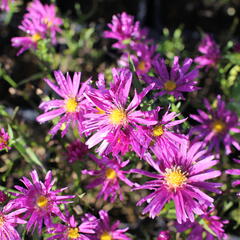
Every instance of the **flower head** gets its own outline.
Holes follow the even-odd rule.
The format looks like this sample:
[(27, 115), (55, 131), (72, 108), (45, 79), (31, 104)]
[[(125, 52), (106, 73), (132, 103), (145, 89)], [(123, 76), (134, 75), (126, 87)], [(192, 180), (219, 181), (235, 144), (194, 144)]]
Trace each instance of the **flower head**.
[(12, 148), (9, 146), (9, 138), (10, 138), (7, 132), (5, 132), (4, 128), (1, 128), (0, 133), (0, 150), (4, 150), (4, 149), (8, 150)]
[(121, 162), (121, 159), (118, 157), (111, 159), (105, 156), (101, 159), (95, 158), (97, 157), (92, 156), (93, 159), (97, 164), (100, 168), (100, 170), (83, 170), (82, 172), (83, 174), (87, 174), (92, 176), (96, 176), (96, 179), (91, 182), (87, 187), (88, 188), (93, 188), (97, 186), (101, 185), (101, 190), (98, 194), (98, 198), (103, 197), (105, 201), (109, 198), (112, 203), (116, 200), (118, 193), (120, 198), (122, 200), (123, 200), (122, 191), (121, 192), (120, 182), (122, 181), (128, 185), (133, 187), (133, 183), (129, 180), (127, 178), (125, 175), (128, 171), (121, 170), (129, 163), (129, 159), (128, 161)]
[(196, 134), (196, 140), (201, 141), (208, 146), (209, 151), (213, 149), (217, 152), (221, 151), (220, 150), (220, 146), (224, 146), (227, 155), (231, 153), (231, 144), (238, 150), (240, 150), (240, 145), (229, 132), (240, 133), (240, 128), (239, 130), (240, 123), (237, 114), (233, 112), (226, 108), (226, 103), (222, 100), (220, 95), (218, 95), (217, 100), (217, 104), (216, 108), (212, 108), (210, 104), (207, 99), (204, 100), (207, 113), (201, 110), (197, 110), (199, 115), (192, 114), (189, 116), (201, 124), (193, 127), (190, 131), (190, 135)]
[(67, 148), (67, 152), (66, 153), (68, 162), (71, 163), (76, 162), (74, 161), (80, 160), (85, 156), (88, 151), (88, 147), (78, 139), (77, 139), (71, 143)]
[(50, 130), (49, 134), (55, 135), (57, 131), (61, 128), (63, 128), (62, 135), (63, 136), (65, 135), (71, 122), (77, 122), (81, 133), (82, 129), (82, 125), (83, 115), (85, 111), (86, 107), (84, 104), (85, 100), (83, 94), (88, 87), (88, 80), (80, 86), (81, 73), (75, 73), (72, 80), (67, 72), (66, 79), (61, 71), (55, 71), (54, 74), (59, 87), (54, 84), (48, 79), (44, 79), (49, 86), (63, 99), (56, 99), (44, 102), (40, 104), (39, 108), (44, 110), (44, 113), (37, 117), (37, 121), (41, 123), (51, 120), (57, 117), (61, 116), (61, 117), (57, 124)]
[(150, 217), (153, 218), (160, 213), (161, 210), (168, 201), (173, 200), (175, 205), (177, 221), (180, 223), (190, 220), (192, 223), (194, 220), (194, 213), (200, 215), (204, 213), (202, 209), (203, 205), (211, 206), (214, 200), (202, 191), (202, 189), (217, 193), (222, 193), (217, 188), (223, 185), (218, 183), (206, 182), (206, 180), (214, 178), (220, 175), (222, 173), (216, 170), (210, 169), (212, 166), (216, 165), (218, 161), (214, 160), (214, 156), (203, 156), (206, 154), (206, 150), (199, 151), (201, 145), (200, 143), (196, 143), (188, 148), (183, 145), (175, 155), (167, 155), (161, 154), (161, 160), (157, 162), (154, 161), (149, 154), (145, 157), (147, 161), (158, 173), (153, 173), (141, 170), (134, 169), (129, 172), (139, 173), (155, 179), (147, 182), (141, 186), (134, 187), (134, 190), (144, 189), (153, 190), (153, 192), (139, 201), (136, 205), (140, 205), (146, 201), (149, 205), (143, 210), (143, 214), (149, 212)]
[(157, 240), (170, 240), (170, 235), (169, 231), (165, 231), (167, 230), (163, 231), (160, 231), (158, 235)]
[(204, 55), (202, 56), (196, 57), (194, 61), (199, 64), (199, 67), (203, 67), (207, 66), (208, 67), (212, 67), (216, 66), (217, 63), (221, 57), (220, 51), (219, 47), (210, 35), (205, 35), (200, 44), (198, 48), (198, 51)]
[(2, 191), (0, 191), (0, 204), (4, 203), (8, 198), (8, 196)]
[(196, 85), (197, 81), (194, 80), (198, 77), (198, 70), (196, 69), (189, 71), (189, 69), (192, 63), (192, 59), (189, 58), (184, 60), (182, 67), (179, 64), (179, 57), (174, 57), (173, 65), (169, 74), (165, 62), (164, 58), (155, 59), (153, 63), (153, 67), (155, 72), (156, 77), (151, 77), (146, 75), (142, 78), (148, 83), (155, 83), (154, 89), (161, 90), (161, 91), (155, 94), (155, 97), (160, 96), (167, 94), (172, 95), (177, 98), (181, 98), (184, 99), (182, 93), (185, 92), (191, 92), (195, 91), (199, 89)]
[(75, 197), (73, 196), (59, 196), (58, 194), (67, 188), (64, 188), (56, 190), (52, 190), (55, 181), (52, 178), (52, 174), (50, 170), (47, 174), (44, 182), (40, 181), (36, 170), (33, 170), (30, 174), (32, 179), (32, 183), (28, 178), (24, 177), (21, 180), (26, 187), (26, 188), (19, 186), (14, 187), (20, 192), (15, 194), (16, 198), (13, 201), (16, 206), (23, 207), (27, 209), (25, 214), (23, 218), (28, 220), (26, 228), (28, 232), (32, 227), (33, 232), (38, 225), (38, 232), (41, 233), (43, 222), (47, 227), (52, 223), (51, 218), (53, 216), (57, 216), (64, 219), (64, 217), (58, 206), (60, 204), (65, 204), (69, 202), (68, 200)]
[(124, 12), (123, 13), (115, 15), (113, 15), (112, 19), (112, 23), (108, 24), (108, 27), (112, 30), (110, 31), (106, 31), (104, 32), (104, 36), (105, 38), (109, 38), (116, 39), (118, 42), (112, 45), (116, 48), (122, 49), (127, 47), (127, 45), (131, 44), (138, 40), (146, 38), (147, 33), (145, 29), (141, 29), (139, 21), (135, 22), (134, 21), (134, 17)]
[(8, 2), (12, 2), (11, 3), (15, 1), (13, 0), (1, 0), (0, 7), (0, 9), (5, 11), (9, 11), (9, 5), (10, 3)]

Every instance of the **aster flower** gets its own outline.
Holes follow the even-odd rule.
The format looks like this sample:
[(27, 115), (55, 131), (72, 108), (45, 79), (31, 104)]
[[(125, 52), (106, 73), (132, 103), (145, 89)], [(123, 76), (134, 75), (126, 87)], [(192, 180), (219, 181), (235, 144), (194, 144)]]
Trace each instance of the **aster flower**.
[(118, 194), (121, 200), (123, 200), (122, 191), (121, 192), (120, 181), (121, 181), (130, 186), (133, 186), (133, 184), (130, 180), (126, 179), (128, 178), (124, 175), (129, 172), (122, 170), (129, 162), (129, 160), (123, 162), (122, 163), (120, 158), (116, 156), (115, 158), (111, 159), (105, 156), (100, 159), (97, 158), (93, 155), (91, 155), (92, 158), (97, 164), (100, 168), (100, 170), (84, 170), (83, 169), (82, 174), (87, 174), (92, 176), (96, 176), (96, 179), (91, 182), (87, 187), (88, 188), (94, 188), (97, 186), (101, 185), (101, 189), (99, 193), (98, 194), (98, 198), (102, 197), (105, 201), (109, 198), (111, 202), (115, 201), (117, 197)]
[(216, 165), (218, 161), (214, 159), (214, 155), (206, 156), (206, 151), (204, 150), (200, 151), (201, 143), (195, 143), (189, 148), (183, 145), (175, 155), (166, 155), (162, 152), (160, 161), (156, 162), (151, 158), (150, 154), (145, 157), (147, 161), (158, 173), (153, 173), (142, 170), (132, 169), (130, 172), (138, 173), (155, 179), (147, 182), (141, 186), (137, 186), (132, 190), (146, 189), (154, 191), (142, 199), (136, 205), (142, 205), (145, 201), (149, 205), (143, 209), (143, 214), (149, 212), (149, 216), (153, 218), (160, 213), (165, 204), (171, 200), (173, 200), (175, 205), (177, 221), (180, 223), (188, 221), (194, 222), (194, 214), (200, 215), (204, 213), (202, 207), (204, 204), (208, 206), (213, 206), (213, 199), (203, 192), (202, 189), (217, 193), (222, 193), (218, 188), (223, 184), (208, 182), (205, 181), (219, 176), (221, 172), (216, 170), (210, 169), (212, 166)]
[[(229, 169), (225, 171), (226, 174), (235, 175), (239, 176), (240, 174), (240, 169)], [(235, 187), (238, 185), (240, 185), (240, 178), (239, 180), (235, 180), (232, 182), (232, 186)], [(240, 164), (240, 160), (236, 160), (236, 158), (234, 161)], [(238, 191), (237, 196), (240, 197), (240, 192), (239, 193)]]
[(176, 98), (184, 99), (182, 92), (191, 92), (195, 91), (199, 89), (196, 85), (198, 83), (194, 80), (198, 77), (198, 70), (196, 69), (189, 71), (192, 63), (192, 59), (188, 58), (184, 60), (182, 67), (179, 64), (179, 57), (175, 56), (170, 73), (168, 72), (167, 67), (163, 58), (155, 59), (153, 62), (153, 66), (155, 73), (155, 77), (144, 75), (143, 80), (147, 83), (155, 83), (154, 89), (162, 91), (155, 94), (155, 97), (160, 96), (167, 94), (172, 95)]
[(212, 67), (216, 66), (217, 63), (221, 57), (220, 51), (219, 47), (210, 35), (205, 35), (200, 44), (198, 48), (198, 51), (204, 55), (202, 56), (196, 57), (194, 61), (199, 64), (199, 67)]
[(44, 5), (38, 0), (34, 0), (27, 9), (28, 10), (28, 14), (27, 12), (26, 17), (31, 18), (35, 18), (39, 19), (42, 24), (44, 28), (46, 33), (49, 31), (53, 43), (55, 44), (56, 42), (56, 34), (57, 32), (61, 32), (60, 25), (62, 24), (62, 20), (56, 16), (56, 6), (52, 4), (51, 5), (45, 4)]
[(97, 237), (93, 240), (130, 240), (130, 239), (125, 233), (128, 229), (129, 228), (119, 229), (120, 222), (118, 221), (117, 221), (112, 225), (110, 225), (110, 220), (107, 212), (103, 210), (102, 209), (99, 213), (100, 219), (99, 226), (98, 224)]
[(107, 26), (109, 27), (111, 31), (106, 31), (104, 32), (104, 36), (105, 38), (109, 38), (116, 39), (118, 42), (112, 45), (116, 48), (122, 49), (126, 48), (128, 44), (131, 44), (138, 40), (146, 38), (147, 32), (145, 29), (141, 29), (140, 26), (140, 22), (138, 21), (134, 22), (134, 17), (124, 12), (123, 13), (115, 15), (113, 15), (112, 20), (112, 22)]
[(17, 225), (18, 224), (24, 224), (27, 222), (18, 217), (18, 216), (27, 210), (24, 208), (20, 208), (17, 210), (13, 210), (13, 206), (12, 202), (9, 202), (8, 204), (3, 207), (0, 211), (0, 239), (5, 240), (19, 240), (23, 239), (19, 236), (19, 234), (15, 228)]
[(57, 224), (54, 229), (50, 229), (49, 232), (55, 235), (48, 238), (47, 240), (52, 240), (56, 239), (65, 240), (72, 240), (70, 239), (79, 240), (92, 240), (95, 233), (95, 230), (98, 224), (98, 220), (93, 219), (95, 220), (90, 219), (90, 221), (85, 217), (84, 221), (80, 224), (75, 220), (74, 216), (71, 216), (66, 219), (66, 223), (65, 225), (61, 224)]
[(240, 150), (240, 146), (237, 140), (230, 134), (231, 132), (236, 133), (240, 133), (240, 128), (239, 130), (240, 123), (237, 114), (227, 109), (224, 101), (222, 100), (220, 94), (217, 97), (217, 104), (216, 108), (212, 108), (208, 100), (206, 98), (204, 101), (207, 112), (201, 110), (197, 110), (199, 115), (191, 114), (190, 117), (200, 123), (200, 125), (194, 126), (190, 131), (190, 135), (196, 134), (195, 140), (202, 141), (204, 145), (206, 145), (210, 152), (213, 148), (216, 152), (220, 152), (220, 146), (224, 146), (226, 154), (231, 154), (231, 144), (238, 150)]
[(84, 100), (83, 93), (87, 90), (88, 86), (89, 80), (83, 83), (80, 88), (80, 83), (81, 73), (74, 73), (73, 81), (67, 72), (66, 79), (61, 71), (54, 71), (55, 78), (59, 86), (57, 86), (48, 79), (44, 79), (47, 84), (63, 99), (56, 99), (44, 102), (40, 104), (39, 108), (46, 112), (38, 116), (36, 120), (41, 123), (51, 120), (57, 117), (62, 116), (58, 122), (49, 132), (50, 134), (55, 135), (58, 130), (63, 127), (62, 136), (65, 135), (71, 122), (77, 122), (80, 132), (82, 131), (82, 127), (83, 115), (86, 108), (84, 104), (87, 100)]
[(80, 160), (85, 156), (88, 151), (88, 147), (78, 139), (72, 142), (72, 143), (68, 145), (66, 150), (67, 150), (66, 154), (67, 158), (67, 161), (70, 163), (72, 163), (78, 160)]
[(3, 149), (8, 150), (12, 148), (8, 145), (9, 143), (9, 136), (7, 132), (5, 132), (4, 128), (1, 128), (0, 133), (0, 150), (5, 150)]
[(9, 7), (10, 1), (12, 3), (15, 1), (13, 0), (1, 0), (0, 7), (0, 9), (5, 11), (9, 11)]
[(28, 232), (32, 228), (33, 232), (37, 226), (39, 235), (42, 229), (43, 223), (47, 226), (49, 226), (52, 224), (51, 217), (56, 216), (61, 217), (59, 218), (64, 219), (63, 215), (59, 208), (59, 204), (64, 204), (69, 203), (69, 199), (76, 197), (68, 195), (64, 196), (57, 195), (66, 189), (66, 188), (55, 190), (50, 189), (53, 187), (55, 181), (52, 178), (52, 174), (50, 170), (47, 174), (44, 182), (40, 181), (36, 170), (33, 170), (30, 174), (32, 179), (32, 183), (28, 178), (24, 177), (21, 180), (26, 187), (26, 188), (17, 185), (15, 187), (20, 193), (13, 193), (17, 198), (13, 200), (16, 207), (23, 207), (27, 209), (25, 214), (23, 218), (28, 220), (26, 228)]
[(170, 236), (171, 238), (170, 233), (171, 232), (164, 230), (166, 231), (160, 231), (158, 235), (157, 240), (170, 240)]
[[(151, 125), (157, 123), (150, 118), (146, 118), (146, 113), (139, 110), (136, 110), (139, 105), (144, 97), (150, 90), (154, 86), (152, 84), (146, 88), (139, 94), (135, 90), (135, 94), (133, 98), (128, 106), (126, 106), (131, 85), (132, 81), (132, 76), (131, 72), (127, 69), (113, 69), (113, 77), (114, 81), (111, 85), (108, 91), (93, 89), (84, 94), (88, 100), (92, 103), (96, 110), (91, 113), (85, 114), (86, 119), (84, 122), (85, 132), (90, 133), (94, 131), (98, 131), (87, 140), (86, 145), (91, 148), (101, 142), (102, 142), (98, 149), (99, 154), (102, 155), (110, 143), (106, 139), (109, 134), (114, 134), (117, 139), (121, 139), (121, 135), (122, 131), (127, 137), (128, 133), (133, 134), (133, 129), (140, 125), (138, 124), (147, 125)], [(125, 144), (124, 142), (121, 144)]]
[[(208, 240), (212, 240), (216, 238), (219, 240), (224, 240), (228, 239), (228, 237), (224, 230), (224, 225), (228, 223), (228, 220), (221, 220), (219, 216), (213, 215), (214, 209), (211, 209), (200, 216), (200, 220), (197, 222), (198, 221), (193, 222), (189, 222), (182, 224), (176, 224), (177, 231), (182, 232), (190, 228), (192, 229), (186, 240), (201, 240), (205, 239)], [(203, 236), (203, 233), (205, 233), (206, 237)]]

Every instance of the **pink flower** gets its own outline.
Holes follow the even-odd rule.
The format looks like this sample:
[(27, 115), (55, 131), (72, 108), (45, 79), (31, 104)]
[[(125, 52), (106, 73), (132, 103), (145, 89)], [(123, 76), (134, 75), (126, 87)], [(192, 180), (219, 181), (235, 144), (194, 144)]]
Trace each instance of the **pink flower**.
[(9, 11), (9, 4), (13, 3), (15, 1), (13, 0), (1, 0), (0, 7), (0, 9), (5, 11)]
[(67, 161), (70, 163), (74, 163), (75, 161), (82, 160), (82, 159), (86, 154), (88, 151), (88, 147), (78, 139), (72, 142), (72, 143), (68, 145), (66, 150), (68, 151), (66, 153), (67, 157)]
[(3, 149), (8, 150), (12, 148), (9, 146), (9, 136), (7, 132), (6, 133), (3, 127), (0, 131), (0, 150), (5, 150)]

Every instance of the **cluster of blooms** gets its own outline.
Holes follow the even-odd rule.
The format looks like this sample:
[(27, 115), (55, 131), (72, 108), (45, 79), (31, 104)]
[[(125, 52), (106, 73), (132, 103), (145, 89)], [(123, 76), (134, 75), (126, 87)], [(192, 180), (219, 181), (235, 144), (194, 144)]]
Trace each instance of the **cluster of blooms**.
[(57, 43), (56, 42), (56, 33), (61, 31), (59, 27), (62, 23), (62, 20), (56, 16), (56, 9), (55, 5), (46, 5), (48, 4), (43, 5), (39, 0), (35, 0), (31, 2), (27, 10), (28, 11), (25, 15), (19, 28), (28, 35), (27, 36), (21, 37), (16, 37), (12, 38), (12, 46), (21, 48), (17, 54), (18, 55), (22, 53), (26, 50), (31, 48), (36, 49), (38, 44), (38, 41), (42, 39), (46, 39), (49, 35), (53, 44)]
[(5, 132), (4, 128), (1, 128), (0, 133), (0, 150), (8, 150), (12, 148), (9, 146), (9, 140), (10, 138), (7, 132)]

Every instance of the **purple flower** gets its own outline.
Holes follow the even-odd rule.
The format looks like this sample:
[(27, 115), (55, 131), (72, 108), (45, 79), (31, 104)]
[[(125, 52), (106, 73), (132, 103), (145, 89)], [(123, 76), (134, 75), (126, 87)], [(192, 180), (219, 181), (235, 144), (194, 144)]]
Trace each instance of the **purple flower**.
[(63, 203), (64, 204), (69, 203), (68, 199), (76, 197), (74, 196), (59, 196), (57, 195), (67, 188), (64, 188), (56, 190), (52, 190), (55, 181), (52, 178), (52, 174), (50, 170), (46, 175), (44, 183), (39, 180), (36, 170), (33, 170), (30, 174), (32, 179), (32, 183), (28, 178), (24, 177), (21, 180), (26, 187), (26, 188), (19, 186), (14, 187), (21, 193), (13, 193), (17, 198), (13, 200), (15, 205), (18, 207), (23, 207), (27, 209), (27, 210), (23, 218), (28, 220), (26, 228), (28, 232), (32, 227), (33, 232), (38, 225), (38, 233), (40, 234), (42, 229), (43, 221), (46, 226), (50, 226), (52, 224), (51, 217), (53, 216), (57, 216), (63, 219), (65, 218), (60, 210), (58, 205)]
[(143, 80), (148, 83), (155, 83), (154, 89), (162, 91), (155, 94), (155, 97), (160, 96), (167, 94), (172, 95), (176, 98), (180, 98), (184, 99), (182, 93), (185, 92), (191, 92), (195, 91), (199, 89), (196, 85), (197, 81), (194, 80), (198, 77), (198, 70), (196, 69), (189, 71), (190, 67), (192, 63), (192, 59), (188, 58), (184, 60), (182, 67), (179, 64), (179, 57), (175, 56), (172, 67), (169, 74), (167, 67), (163, 58), (155, 59), (153, 62), (153, 66), (155, 73), (156, 77), (151, 77), (147, 75), (143, 76)]
[(106, 31), (104, 32), (104, 36), (105, 38), (109, 38), (116, 39), (118, 42), (114, 44), (113, 43), (113, 47), (121, 49), (123, 49), (127, 47), (127, 45), (134, 43), (136, 41), (146, 38), (147, 31), (145, 29), (141, 29), (139, 21), (135, 22), (134, 21), (134, 17), (124, 12), (123, 13), (115, 15), (113, 15), (112, 19), (112, 23), (108, 24), (108, 27), (112, 30), (110, 31)]
[(232, 132), (236, 133), (240, 133), (240, 128), (239, 130), (240, 123), (237, 114), (227, 109), (224, 101), (222, 100), (220, 94), (217, 97), (217, 104), (216, 108), (212, 108), (210, 104), (206, 98), (204, 101), (207, 112), (201, 110), (197, 110), (199, 115), (192, 114), (189, 116), (201, 124), (200, 125), (192, 127), (189, 134), (196, 134), (196, 141), (202, 141), (208, 148), (210, 150), (214, 149), (216, 152), (220, 152), (220, 146), (224, 146), (227, 155), (231, 153), (231, 144), (238, 150), (240, 150), (240, 146), (238, 142), (234, 138), (231, 133)]
[[(240, 169), (229, 169), (225, 171), (227, 175), (228, 174), (233, 175), (238, 175), (239, 177), (240, 173)], [(240, 185), (240, 178), (239, 180), (235, 180), (232, 182), (232, 186), (235, 187), (238, 185)], [(238, 163), (240, 163), (240, 160), (235, 160), (237, 159), (233, 160)], [(239, 193), (238, 191), (237, 196), (240, 197), (240, 192)]]
[(117, 221), (112, 225), (110, 225), (110, 220), (107, 212), (103, 210), (99, 211), (100, 221), (98, 226), (97, 237), (93, 240), (131, 240), (125, 233), (128, 229), (129, 228), (119, 229), (120, 222), (118, 221)]
[(3, 207), (0, 211), (0, 239), (5, 240), (19, 240), (23, 239), (19, 236), (19, 234), (15, 228), (17, 224), (24, 224), (27, 222), (18, 217), (18, 215), (19, 215), (26, 211), (26, 209), (24, 208), (18, 208), (18, 210), (13, 211), (13, 206), (12, 202), (9, 202), (8, 204)]
[(88, 147), (78, 139), (68, 145), (66, 150), (67, 150), (66, 154), (67, 156), (67, 160), (69, 163), (73, 163), (78, 160), (80, 160), (85, 156), (88, 151)]
[(8, 150), (12, 148), (9, 146), (9, 136), (7, 132), (5, 132), (4, 128), (1, 128), (0, 133), (0, 150), (5, 150), (3, 149)]
[(54, 84), (48, 79), (44, 79), (49, 86), (63, 99), (56, 99), (44, 102), (40, 104), (39, 108), (44, 110), (45, 113), (38, 116), (36, 120), (41, 123), (51, 120), (57, 117), (62, 116), (58, 122), (49, 132), (50, 134), (55, 135), (57, 131), (61, 128), (63, 128), (62, 135), (63, 136), (65, 135), (71, 122), (77, 122), (80, 133), (82, 130), (82, 126), (83, 116), (86, 108), (84, 104), (85, 102), (83, 94), (88, 87), (89, 80), (83, 83), (80, 88), (80, 83), (81, 73), (74, 73), (73, 81), (67, 72), (66, 79), (61, 71), (54, 71), (55, 78), (59, 86), (59, 87)]
[(170, 233), (171, 232), (164, 230), (166, 231), (160, 231), (158, 235), (157, 240), (170, 240), (170, 236), (171, 238)]
[(210, 35), (205, 35), (200, 44), (198, 48), (198, 51), (204, 55), (202, 56), (196, 57), (194, 61), (199, 64), (199, 68), (207, 66), (208, 68), (211, 67), (215, 67), (217, 63), (221, 57), (220, 51), (219, 47)]
[(4, 203), (8, 198), (8, 196), (2, 191), (0, 191), (0, 204)]
[(5, 11), (9, 11), (9, 5), (10, 3), (9, 2), (13, 3), (15, 1), (13, 0), (1, 0), (0, 7), (0, 9)]
[(91, 222), (89, 219), (85, 218), (80, 225), (75, 219), (74, 216), (71, 216), (66, 219), (66, 225), (61, 224), (57, 224), (54, 229), (50, 229), (49, 232), (55, 235), (48, 238), (47, 240), (52, 240), (57, 239), (64, 240), (68, 240), (72, 239), (77, 240), (92, 240), (95, 233), (95, 230), (98, 224), (98, 220), (92, 220), (91, 218)]
[(194, 220), (194, 213), (200, 215), (204, 213), (202, 209), (202, 205), (212, 206), (214, 200), (202, 191), (202, 189), (217, 193), (222, 193), (218, 188), (223, 184), (208, 182), (205, 181), (219, 176), (221, 172), (216, 170), (210, 169), (212, 166), (216, 165), (218, 161), (214, 160), (214, 156), (205, 156), (206, 152), (205, 150), (200, 151), (201, 143), (196, 143), (187, 149), (184, 144), (174, 156), (166, 155), (162, 153), (158, 162), (155, 162), (149, 154), (145, 157), (147, 161), (158, 173), (153, 173), (142, 170), (132, 169), (130, 172), (138, 173), (156, 179), (156, 180), (149, 181), (142, 185), (134, 188), (134, 190), (145, 189), (153, 190), (153, 192), (142, 199), (136, 205), (140, 205), (146, 201), (149, 205), (143, 210), (143, 214), (149, 212), (149, 216), (153, 218), (160, 213), (165, 204), (171, 200), (173, 200), (175, 205), (177, 221), (180, 223), (190, 220), (192, 223)]
[[(113, 77), (114, 81), (111, 85), (109, 90), (103, 89), (93, 89), (85, 94), (86, 98), (95, 106), (95, 110), (85, 115), (86, 120), (84, 122), (85, 132), (89, 133), (95, 131), (97, 131), (87, 140), (86, 145), (91, 148), (101, 142), (102, 142), (98, 149), (99, 154), (102, 155), (106, 149), (111, 143), (106, 140), (110, 134), (114, 134), (116, 140), (121, 140), (122, 131), (125, 136), (133, 135), (134, 131), (132, 130), (140, 125), (138, 124), (147, 125), (151, 125), (157, 123), (150, 118), (146, 118), (146, 113), (139, 110), (136, 110), (144, 97), (154, 85), (152, 84), (146, 88), (139, 94), (135, 91), (135, 95), (127, 107), (127, 102), (132, 80), (132, 75), (130, 71), (126, 69), (113, 69)], [(132, 146), (137, 144), (131, 142), (131, 140), (135, 138), (132, 136), (130, 140)], [(122, 144), (126, 144), (124, 141)]]
[(122, 170), (129, 162), (129, 160), (123, 162), (122, 163), (120, 158), (118, 157), (111, 159), (105, 156), (101, 159), (99, 159), (92, 155), (92, 158), (97, 164), (100, 168), (100, 170), (84, 170), (83, 169), (82, 174), (87, 174), (92, 176), (96, 176), (97, 178), (90, 183), (87, 187), (88, 188), (94, 188), (97, 186), (101, 185), (101, 189), (99, 193), (98, 194), (98, 198), (102, 197), (106, 201), (109, 197), (111, 202), (115, 201), (117, 197), (118, 194), (119, 196), (121, 201), (123, 198), (121, 188), (119, 183), (122, 181), (126, 184), (130, 186), (133, 186), (133, 184), (130, 180), (126, 179), (128, 178), (124, 175), (129, 172)]
[[(188, 235), (187, 240), (201, 240), (205, 239), (207, 240), (211, 240), (215, 239), (216, 236), (218, 240), (224, 240), (228, 239), (228, 237), (223, 228), (224, 228), (224, 224), (226, 224), (229, 222), (226, 220), (221, 220), (220, 217), (213, 215), (214, 209), (211, 210), (206, 212), (200, 216), (200, 221), (190, 222), (188, 221), (187, 223), (181, 224), (176, 223), (176, 227), (179, 232), (182, 232), (190, 228), (192, 229), (191, 233), (189, 234)], [(203, 235), (204, 232), (206, 235), (206, 239)]]

